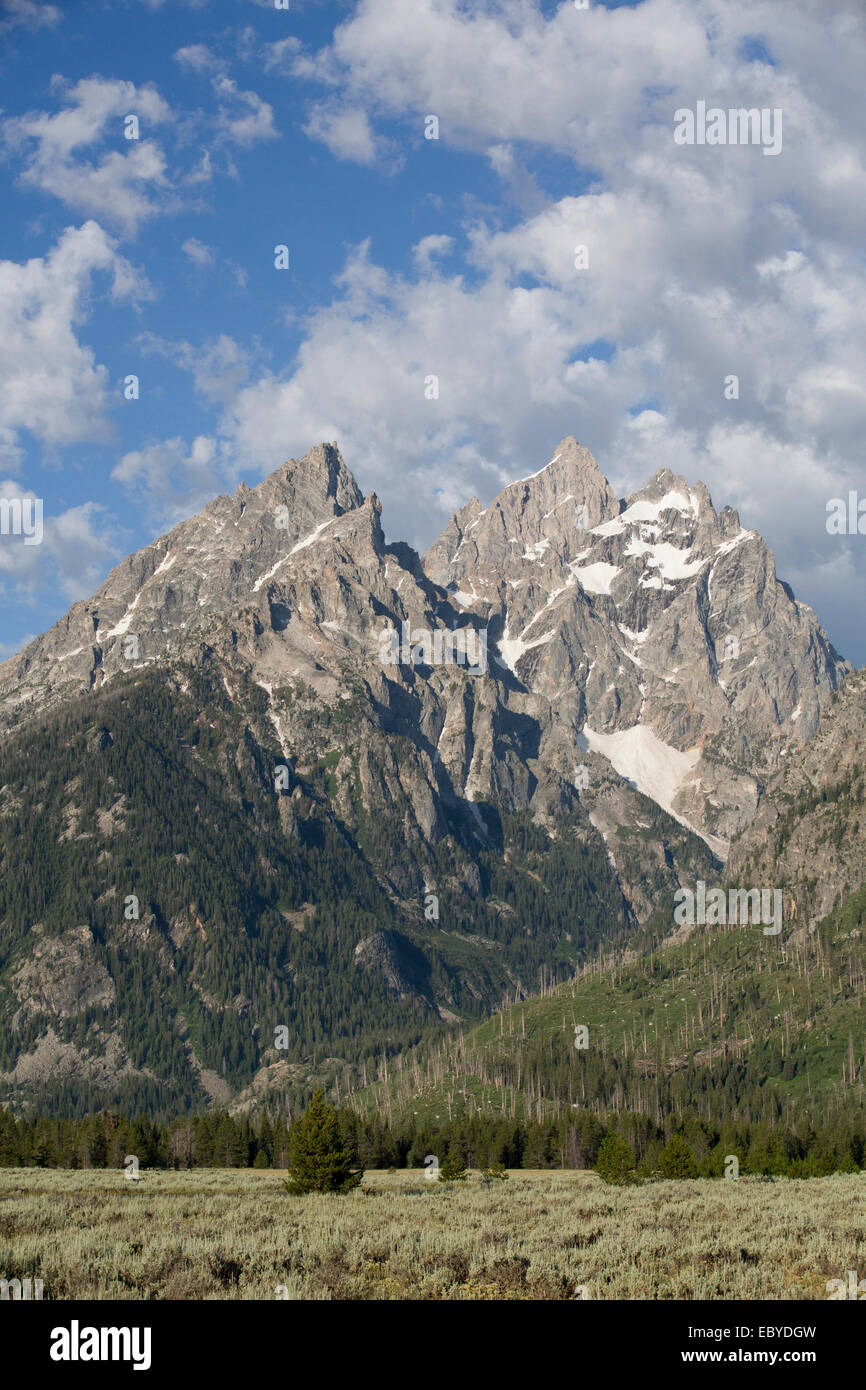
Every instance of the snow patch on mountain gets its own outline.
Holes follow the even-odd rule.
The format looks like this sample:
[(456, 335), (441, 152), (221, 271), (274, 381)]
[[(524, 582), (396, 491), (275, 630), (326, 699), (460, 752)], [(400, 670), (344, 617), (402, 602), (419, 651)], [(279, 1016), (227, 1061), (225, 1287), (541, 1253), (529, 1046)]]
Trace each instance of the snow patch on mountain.
[(115, 626), (103, 635), (108, 638), (122, 635), (126, 633), (130, 627), (135, 609), (141, 596), (141, 591), (139, 591), (123, 616)]
[(699, 572), (708, 561), (707, 557), (700, 557), (696, 560), (690, 561), (691, 547), (682, 549), (668, 542), (648, 542), (641, 536), (635, 535), (630, 541), (625, 553), (626, 557), (636, 557), (645, 556), (645, 566), (658, 569), (662, 578), (668, 580), (680, 580), (692, 577)]
[(687, 828), (700, 835), (718, 857), (725, 860), (729, 847), (727, 841), (700, 831), (674, 809), (673, 803), (679, 791), (687, 784), (695, 781), (694, 772), (700, 757), (700, 749), (696, 747), (681, 751), (665, 743), (648, 726), (640, 725), (606, 734), (585, 726), (578, 736), (579, 746), (585, 751), (600, 753), (611, 763), (617, 773), (654, 801)]
[(516, 483), (509, 485), (513, 487), (537, 477), (541, 474), (561, 457), (561, 453), (557, 453), (551, 460), (540, 469), (529, 475), (514, 482)]
[[(500, 656), (500, 664), (506, 667), (516, 674), (517, 663), (528, 650), (548, 643), (555, 635), (555, 631), (551, 630), (540, 638), (532, 641), (524, 641), (522, 635), (519, 637), (509, 638), (507, 626), (498, 644), (497, 643)], [(528, 630), (531, 623), (524, 630)]]
[(585, 591), (597, 594), (610, 594), (612, 582), (620, 572), (620, 567), (604, 562), (596, 562), (587, 566), (579, 567), (572, 565), (570, 567)]
[(550, 547), (550, 538), (544, 538), (541, 540), (534, 542), (531, 548), (527, 548), (524, 552), (522, 558), (532, 561), (538, 561), (542, 559), (545, 551)]
[(608, 734), (596, 731), (585, 725), (578, 739), (583, 749), (600, 753), (610, 761), (618, 773), (672, 814), (672, 802), (683, 783), (690, 779), (700, 755), (700, 750), (695, 748), (682, 752), (665, 743), (648, 726), (638, 725)]
[(625, 524), (640, 522), (657, 522), (665, 511), (675, 510), (685, 515), (698, 516), (698, 506), (691, 495), (687, 496), (678, 491), (669, 491), (657, 502), (641, 499), (628, 506), (620, 515), (618, 520)]
[(464, 608), (468, 607), (478, 601), (478, 597), (473, 586), (472, 593), (467, 593), (459, 589), (451, 591), (451, 597)]
[(174, 554), (167, 554), (154, 572), (152, 578), (168, 570), (176, 563), (178, 556), (175, 552)]

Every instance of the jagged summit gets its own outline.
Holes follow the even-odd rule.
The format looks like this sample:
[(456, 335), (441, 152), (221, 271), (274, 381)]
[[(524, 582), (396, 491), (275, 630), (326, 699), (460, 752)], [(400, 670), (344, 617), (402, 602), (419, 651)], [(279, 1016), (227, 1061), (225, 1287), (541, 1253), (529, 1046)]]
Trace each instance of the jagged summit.
[[(268, 692), (301, 680), (329, 701), (354, 680), (363, 680), (385, 709), (394, 701), (397, 684), (418, 695), (413, 670), (385, 673), (376, 652), (383, 625), (413, 624), (425, 630), (468, 625), (486, 631), (490, 658), (484, 686), (493, 705), (529, 710), (538, 727), (537, 754), (561, 775), (582, 757), (601, 759), (725, 855), (728, 839), (755, 813), (761, 786), (793, 743), (810, 738), (826, 700), (848, 671), (813, 615), (778, 579), (769, 547), (728, 507), (717, 513), (707, 489), (663, 468), (627, 499), (619, 500), (589, 451), (568, 435), (543, 466), (506, 486), (485, 508), (475, 497), (456, 513), (421, 562), (408, 546), (384, 543), (378, 497), (364, 498), (335, 443), (320, 443), (300, 460), (289, 460), (252, 489), (244, 484), (116, 566), (100, 589), (0, 669), (0, 723), (9, 727), (69, 695), (97, 688), (121, 672), (171, 660), (224, 663), (228, 689), (239, 668)], [(454, 775), (471, 800), (487, 796), (504, 775), (491, 746), (478, 747), (474, 732), (468, 744), (453, 743)], [(471, 686), (469, 726), (479, 719), (478, 686)]]
[(173, 539), (184, 526), (191, 526), (201, 518), (222, 518), (228, 503), (233, 514), (239, 506), (241, 515), (232, 518), (241, 526), (242, 537), (252, 532), (257, 521), (281, 507), (288, 508), (288, 525), (283, 534), (297, 539), (305, 533), (309, 521), (343, 514), (363, 506), (364, 497), (336, 444), (323, 443), (313, 447), (302, 459), (289, 459), (251, 489), (242, 481), (232, 498), (220, 496), (207, 505), (199, 517), (179, 525), (165, 540)]
[(545, 481), (571, 488), (575, 487), (605, 485), (606, 481), (592, 453), (580, 444), (574, 436), (568, 435), (559, 443), (549, 461), (539, 469), (509, 485), (504, 491), (545, 475)]
[(545, 466), (505, 487), (484, 510), (476, 497), (456, 514), (424, 558), (429, 575), (446, 586), (460, 579), (471, 556), (486, 572), (477, 576), (476, 594), (489, 599), (504, 576), (520, 568), (527, 552), (540, 555), (550, 548), (562, 558), (572, 553), (575, 534), (619, 513), (619, 503), (591, 453), (570, 436), (563, 440)]
[(49, 702), (55, 693), (71, 693), (99, 685), (109, 674), (202, 645), (214, 623), (262, 593), (269, 580), (312, 544), (333, 542), (344, 529), (357, 535), (360, 528), (373, 548), (382, 546), (378, 498), (365, 499), (335, 444), (321, 443), (299, 460), (288, 460), (252, 489), (242, 482), (233, 495), (218, 495), (197, 514), (116, 565), (92, 597), (75, 604), (59, 622), (29, 645), (24, 652), (0, 665), (0, 717), (7, 721)]
[(259, 486), (265, 488), (268, 482), (278, 479), (290, 488), (294, 494), (315, 493), (324, 484), (326, 497), (333, 499), (336, 508), (342, 511), (351, 510), (363, 504), (363, 496), (351, 472), (346, 465), (336, 443), (322, 443), (315, 446), (299, 461), (291, 459)]
[[(835, 722), (824, 714), (847, 669), (813, 616), (777, 578), (768, 546), (728, 508), (716, 513), (707, 491), (664, 469), (620, 501), (587, 451), (569, 436), (542, 467), (504, 488), (490, 504), (467, 503), (423, 560), (406, 544), (384, 541), (377, 496), (363, 497), (334, 444), (321, 444), (250, 488), (243, 483), (117, 566), (97, 591), (0, 670), (0, 824), (4, 823), (5, 951), (0, 1018), (8, 1043), (0, 1087), (84, 1088), (88, 1096), (126, 1080), (169, 1085), (188, 1072), (194, 1098), (287, 1077), (286, 1059), (270, 1045), (280, 1020), (310, 1053), (330, 1038), (367, 1038), (372, 999), (382, 1037), (424, 1020), (472, 1015), (573, 972), (592, 947), (672, 906), (677, 888), (718, 877), (731, 837), (751, 823), (771, 833), (805, 883), (830, 829), (814, 796), (813, 758), (856, 776), (856, 758), (845, 763), (863, 698), (841, 701)], [(785, 837), (789, 787), (815, 815), (797, 841)], [(863, 828), (852, 820), (840, 889), (855, 882)], [(477, 656), (469, 663), (440, 658), (462, 627)], [(143, 979), (155, 1022), (144, 1047), (138, 982)], [(127, 894), (140, 899), (140, 919), (124, 917)], [(226, 1036), (242, 1061), (226, 1074)], [(425, 912), (431, 895), (441, 909), (439, 930)]]
[(553, 728), (561, 730), (557, 756), (570, 757), (575, 744), (607, 758), (622, 775), (708, 839), (716, 854), (725, 855), (728, 839), (756, 809), (762, 777), (783, 757), (790, 742), (810, 738), (829, 694), (849, 670), (811, 613), (776, 576), (773, 555), (759, 534), (743, 527), (734, 509), (715, 510), (709, 490), (665, 468), (620, 502), (588, 451), (568, 436), (544, 467), (509, 485), (483, 511), (475, 500), (455, 515), (424, 558), (428, 573), (496, 633), (498, 665), (550, 704)]

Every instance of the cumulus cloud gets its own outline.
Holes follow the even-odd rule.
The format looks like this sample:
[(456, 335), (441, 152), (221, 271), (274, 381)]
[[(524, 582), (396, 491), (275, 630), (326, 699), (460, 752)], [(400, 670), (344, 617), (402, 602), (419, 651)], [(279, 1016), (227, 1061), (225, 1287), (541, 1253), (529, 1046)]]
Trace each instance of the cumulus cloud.
[(324, 143), (337, 158), (353, 161), (362, 164), (370, 165), (376, 162), (387, 142), (375, 138), (366, 112), (360, 107), (343, 107), (335, 109), (325, 103), (313, 107), (304, 129), (307, 135)]
[(198, 43), (199, 44), (188, 45), (176, 51), (174, 55), (175, 61), (182, 66), (199, 73), (209, 73), (222, 71), (223, 65), (222, 61), (206, 44)]
[[(147, 219), (180, 211), (188, 202), (188, 191), (212, 181), (215, 170), (211, 148), (200, 148), (192, 165), (187, 158), (205, 129), (214, 145), (246, 149), (259, 141), (277, 138), (272, 108), (254, 92), (241, 90), (225, 71), (225, 65), (203, 45), (194, 45), (176, 54), (187, 68), (208, 74), (215, 100), (213, 110), (180, 119), (151, 84), (137, 85), (129, 81), (92, 76), (72, 84), (56, 76), (51, 85), (59, 99), (60, 109), (9, 117), (0, 123), (0, 137), (6, 158), (20, 162), (19, 183), (55, 197), (75, 211), (101, 220), (115, 229), (132, 236)], [(172, 166), (154, 132), (163, 126), (177, 141)], [(139, 131), (127, 138), (126, 117), (136, 117)], [(237, 175), (231, 161), (223, 158), (224, 172)]]
[[(0, 542), (0, 592), (7, 600), (26, 605), (32, 603), (47, 592), (60, 593), (70, 604), (92, 593), (102, 580), (106, 569), (122, 556), (105, 522), (102, 505), (91, 501), (54, 515), (44, 515), (41, 544), (27, 545), (23, 537), (4, 536)], [(11, 499), (33, 498), (34, 494), (11, 479), (0, 481), (0, 498)], [(16, 648), (2, 651), (1, 656), (12, 654)], [(41, 499), (44, 512), (48, 505), (45, 499)]]
[(219, 140), (242, 147), (249, 147), (258, 141), (278, 138), (278, 133), (274, 126), (272, 107), (253, 91), (239, 89), (237, 83), (229, 74), (229, 66), (226, 60), (206, 45), (200, 43), (183, 47), (175, 52), (174, 59), (182, 68), (210, 78), (211, 88), (216, 100), (216, 115), (202, 114), (200, 119), (212, 124)]
[[(53, 85), (65, 104), (54, 115), (43, 111), (6, 119), (1, 126), (6, 152), (23, 158), (21, 182), (56, 197), (71, 208), (88, 216), (99, 217), (132, 233), (141, 221), (172, 204), (172, 192), (162, 148), (148, 134), (150, 128), (172, 121), (171, 110), (153, 87), (94, 76), (71, 85), (56, 77)], [(140, 128), (139, 139), (124, 138), (124, 118), (131, 114), (137, 116)], [(86, 152), (107, 142), (116, 146), (88, 159)]]
[(189, 449), (182, 439), (176, 437), (157, 442), (124, 454), (112, 471), (111, 478), (127, 487), (146, 507), (149, 518), (158, 525), (167, 527), (179, 520), (196, 513), (218, 492), (221, 475), (219, 470), (217, 441), (206, 436), (197, 436)]
[(115, 243), (97, 223), (90, 221), (78, 228), (68, 227), (48, 254), (23, 263), (0, 261), (0, 454), (5, 454), (7, 465), (19, 460), (21, 434), (25, 431), (48, 448), (106, 437), (108, 369), (97, 362), (93, 350), (80, 341), (75, 330), (87, 317), (92, 289), (97, 276), (107, 276), (108, 295), (112, 302), (135, 301), (149, 293), (145, 279), (117, 250)]
[(424, 238), (413, 247), (413, 257), (420, 270), (426, 272), (431, 270), (436, 257), (448, 255), (454, 245), (454, 238), (444, 234), (430, 234)]
[(189, 237), (185, 240), (181, 248), (183, 252), (197, 267), (209, 267), (215, 264), (216, 257), (213, 249), (196, 238)]
[(253, 91), (239, 90), (236, 82), (223, 74), (214, 80), (214, 89), (219, 101), (218, 128), (229, 141), (246, 148), (259, 140), (277, 139), (278, 133), (273, 125), (273, 108)]
[(226, 403), (233, 399), (249, 378), (251, 362), (259, 355), (258, 343), (246, 350), (228, 335), (222, 334), (198, 347), (185, 340), (168, 340), (151, 333), (144, 333), (138, 339), (144, 353), (155, 353), (174, 363), (193, 377), (194, 389), (201, 399), (210, 403)]
[[(549, 15), (522, 0), (420, 0), (408, 10), (401, 0), (363, 0), (320, 52), (299, 54), (287, 64), (293, 76), (340, 88), (341, 100), (364, 107), (374, 118), (417, 118), (427, 112), (439, 115), (444, 140), (479, 153), (512, 141), (530, 143), (572, 156), (580, 165), (608, 175), (640, 154), (644, 138), (660, 125), (669, 135), (675, 107), (700, 97), (726, 105), (785, 105), (788, 118), (805, 125), (823, 111), (848, 135), (839, 152), (854, 148), (852, 137), (863, 121), (858, 98), (862, 74), (856, 50), (863, 37), (863, 17), (855, 3), (839, 6), (835, 17), (801, 2), (798, 15), (767, 0), (646, 0), (638, 6), (609, 9), (599, 3), (582, 12), (565, 2)], [(744, 61), (743, 40), (759, 34), (778, 63)]]
[(296, 36), (289, 36), (280, 40), (267, 43), (264, 47), (262, 53), (262, 59), (265, 71), (290, 73), (295, 59), (302, 53), (302, 43)]

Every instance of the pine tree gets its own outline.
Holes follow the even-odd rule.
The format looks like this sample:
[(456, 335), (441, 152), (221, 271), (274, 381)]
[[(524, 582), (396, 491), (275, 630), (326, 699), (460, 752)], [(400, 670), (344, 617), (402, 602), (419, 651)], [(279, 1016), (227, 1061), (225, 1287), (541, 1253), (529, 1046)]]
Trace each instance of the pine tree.
[(442, 1182), (465, 1181), (467, 1177), (467, 1172), (459, 1155), (452, 1146), (440, 1166), (438, 1180)]
[(322, 1090), (317, 1090), (302, 1117), (292, 1129), (289, 1144), (289, 1161), (290, 1175), (284, 1184), (287, 1191), (295, 1195), (302, 1195), (312, 1192), (346, 1193), (357, 1187), (363, 1177), (363, 1170), (353, 1169), (355, 1158), (352, 1148), (341, 1145), (336, 1113), (333, 1107), (326, 1104)]
[(604, 1139), (599, 1147), (595, 1170), (606, 1183), (620, 1185), (636, 1182), (635, 1167), (636, 1161), (634, 1152), (629, 1145), (619, 1134), (611, 1133)]
[(658, 1167), (663, 1178), (670, 1179), (680, 1179), (693, 1178), (697, 1176), (697, 1165), (691, 1149), (682, 1135), (674, 1133), (659, 1156)]

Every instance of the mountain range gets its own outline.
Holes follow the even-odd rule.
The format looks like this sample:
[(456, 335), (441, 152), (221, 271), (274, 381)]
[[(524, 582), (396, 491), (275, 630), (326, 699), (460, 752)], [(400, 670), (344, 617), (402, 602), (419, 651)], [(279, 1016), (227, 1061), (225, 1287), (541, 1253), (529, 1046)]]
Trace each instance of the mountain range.
[(509, 485), (485, 508), (473, 497), (424, 555), (385, 538), (377, 496), (364, 497), (334, 444), (321, 444), (250, 489), (243, 484), (118, 565), (97, 591), (0, 668), (0, 1015), (0, 1101), (78, 1114), (103, 1103), (165, 1111), (305, 1095), (316, 1080), (345, 1096), (404, 1054), (524, 1000), (571, 987), (577, 970), (613, 951), (627, 961), (674, 930), (674, 894), (699, 882), (785, 886), (787, 951), (862, 887), (864, 683), (777, 572), (769, 546), (728, 507), (716, 512), (707, 489), (663, 469), (629, 498), (618, 499), (589, 452), (567, 437), (544, 467)]

